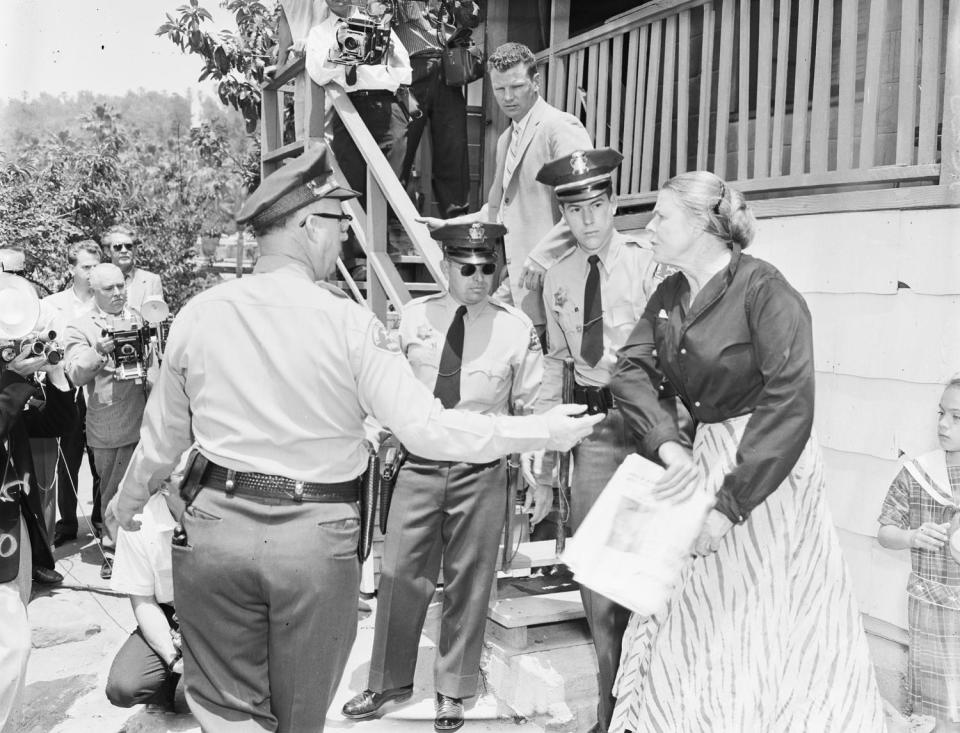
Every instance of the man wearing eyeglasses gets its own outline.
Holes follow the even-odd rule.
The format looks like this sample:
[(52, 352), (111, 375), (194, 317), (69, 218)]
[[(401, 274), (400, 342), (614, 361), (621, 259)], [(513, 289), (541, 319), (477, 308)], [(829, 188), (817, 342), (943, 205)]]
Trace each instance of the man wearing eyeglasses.
[(589, 432), (596, 418), (569, 416), (581, 411), (567, 405), (544, 415), (506, 416), (445, 409), (415, 375), (377, 317), (331, 286), (316, 282), (332, 273), (341, 247), (341, 201), (357, 195), (333, 180), (325, 146), (318, 144), (264, 179), (241, 209), (237, 223), (254, 228), (262, 253), (252, 276), (216, 285), (193, 298), (173, 320), (158, 380), (145, 412), (141, 437), (117, 500), (117, 516), (126, 531), (138, 530), (137, 514), (195, 440), (199, 452), (187, 471), (188, 506), (172, 548), (175, 595), (181, 628), (187, 701), (205, 731), (323, 732), (327, 709), (343, 673), (356, 632), (359, 583), (359, 480), (370, 459), (363, 422), (368, 415), (392, 429), (412, 451), (445, 459), (487, 462), (514, 451), (571, 445)]
[(139, 313), (146, 298), (153, 296), (163, 299), (163, 289), (160, 276), (136, 266), (135, 261), (135, 250), (139, 242), (134, 230), (123, 224), (113, 225), (102, 237), (101, 242), (105, 256), (114, 265), (120, 269), (124, 276), (127, 296), (127, 304)]
[[(379, 588), (375, 636), (367, 689), (346, 703), (343, 715), (357, 720), (375, 717), (385, 703), (402, 701), (411, 696), (420, 635), (442, 563), (444, 584), (441, 629), (434, 670), (436, 689), (436, 731), (453, 731), (463, 725), (463, 698), (476, 695), (486, 616), (507, 500), (506, 459), (474, 463), (439, 461), (410, 453), (401, 469), (390, 507)], [(498, 265), (493, 243), (506, 231), (502, 224), (478, 223), (442, 226), (431, 234), (443, 243), (442, 271), (448, 279), (448, 292), (413, 300), (404, 307), (399, 330), (400, 345), (417, 376), (448, 407), (495, 415), (529, 413), (537, 399), (543, 374), (542, 346), (530, 320), (521, 310), (489, 299)], [(549, 498), (534, 511), (542, 516), (549, 510)]]

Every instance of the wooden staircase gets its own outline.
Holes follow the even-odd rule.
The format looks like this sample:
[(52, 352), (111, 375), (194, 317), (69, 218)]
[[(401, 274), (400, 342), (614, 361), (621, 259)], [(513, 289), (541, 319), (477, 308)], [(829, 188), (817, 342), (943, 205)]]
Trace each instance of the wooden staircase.
[[(367, 165), (367, 211), (362, 210), (357, 200), (344, 201), (344, 210), (353, 217), (352, 231), (365, 256), (366, 273), (364, 280), (353, 277), (357, 263), (337, 260), (338, 277), (331, 280), (384, 321), (391, 321), (403, 305), (413, 297), (439, 291), (446, 283), (440, 269), (441, 251), (424, 225), (416, 221), (419, 214), (361, 119), (349, 98), (340, 88), (332, 85), (325, 89), (318, 86), (306, 74), (304, 60), (300, 56), (278, 71), (273, 79), (262, 87), (261, 124), (261, 172), (265, 176), (277, 169), (286, 159), (298, 156), (305, 150), (324, 141), (325, 118), (327, 105), (335, 110), (357, 145)], [(284, 97), (298, 77), (305, 92), (303, 119), (293, 142), (284, 142)], [(389, 205), (413, 249), (413, 254), (398, 255), (388, 252), (386, 219)], [(343, 175), (333, 160), (334, 172), (343, 181)]]

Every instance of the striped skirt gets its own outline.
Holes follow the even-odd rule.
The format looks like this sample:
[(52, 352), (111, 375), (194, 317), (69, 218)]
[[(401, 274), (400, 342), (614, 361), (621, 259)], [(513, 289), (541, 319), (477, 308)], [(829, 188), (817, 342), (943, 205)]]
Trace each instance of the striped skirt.
[[(693, 560), (667, 611), (660, 618), (632, 616), (624, 638), (620, 670), (615, 691), (618, 700), (609, 733), (742, 733), (749, 730), (767, 733), (877, 733), (885, 730), (881, 704), (865, 636), (825, 499), (821, 458), (816, 441), (812, 436), (789, 477), (742, 523), (726, 534), (717, 553)], [(724, 475), (734, 466), (736, 450), (749, 415), (714, 424), (703, 424), (697, 429), (693, 456), (705, 471), (711, 491), (718, 491)]]

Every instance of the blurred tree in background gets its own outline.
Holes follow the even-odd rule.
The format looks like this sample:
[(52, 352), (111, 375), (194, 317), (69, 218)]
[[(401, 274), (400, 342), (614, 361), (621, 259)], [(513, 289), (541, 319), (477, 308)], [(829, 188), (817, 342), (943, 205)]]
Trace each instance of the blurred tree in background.
[(217, 88), (220, 102), (241, 112), (246, 122), (248, 132), (252, 133), (259, 123), (261, 99), (260, 86), (266, 81), (266, 69), (274, 62), (279, 5), (275, 0), (267, 4), (253, 0), (222, 0), (219, 4), (233, 14), (237, 30), (221, 30), (214, 35), (201, 28), (204, 23), (213, 19), (210, 13), (195, 0), (189, 0), (189, 4), (178, 6), (175, 15), (167, 14), (167, 20), (157, 30), (156, 35), (167, 37), (184, 51), (201, 57), (203, 65), (199, 80), (213, 80), (218, 82)]
[(69, 244), (85, 238), (98, 239), (109, 226), (122, 222), (134, 227), (143, 241), (137, 255), (138, 264), (160, 274), (173, 313), (190, 297), (220, 278), (196, 258), (198, 236), (234, 232), (233, 216), (248, 187), (257, 183), (259, 172), (259, 148), (252, 139), (239, 146), (228, 136), (226, 126), (215, 119), (190, 129), (174, 116), (167, 134), (145, 134), (105, 104), (96, 106), (69, 129), (41, 136), (20, 135), (15, 150), (0, 158), (0, 245), (21, 247), (26, 253), (29, 277), (54, 292), (68, 282), (66, 251)]

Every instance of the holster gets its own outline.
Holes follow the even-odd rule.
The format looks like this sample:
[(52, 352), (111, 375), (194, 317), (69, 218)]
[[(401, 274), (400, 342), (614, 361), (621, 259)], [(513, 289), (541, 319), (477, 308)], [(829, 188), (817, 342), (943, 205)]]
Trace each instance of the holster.
[(202, 488), (201, 481), (210, 461), (196, 448), (190, 450), (178, 488), (179, 495), (185, 502), (185, 508), (191, 505)]
[(401, 467), (407, 456), (407, 451), (397, 440), (382, 442), (380, 452), (381, 460), (379, 505), (380, 509), (379, 524), (381, 533), (386, 534), (389, 511), (396, 482)]
[(374, 523), (379, 495), (380, 478), (379, 457), (376, 452), (370, 451), (367, 469), (361, 478), (362, 482), (360, 496), (360, 533), (358, 545), (358, 556), (359, 560), (362, 564), (369, 556), (372, 547)]

